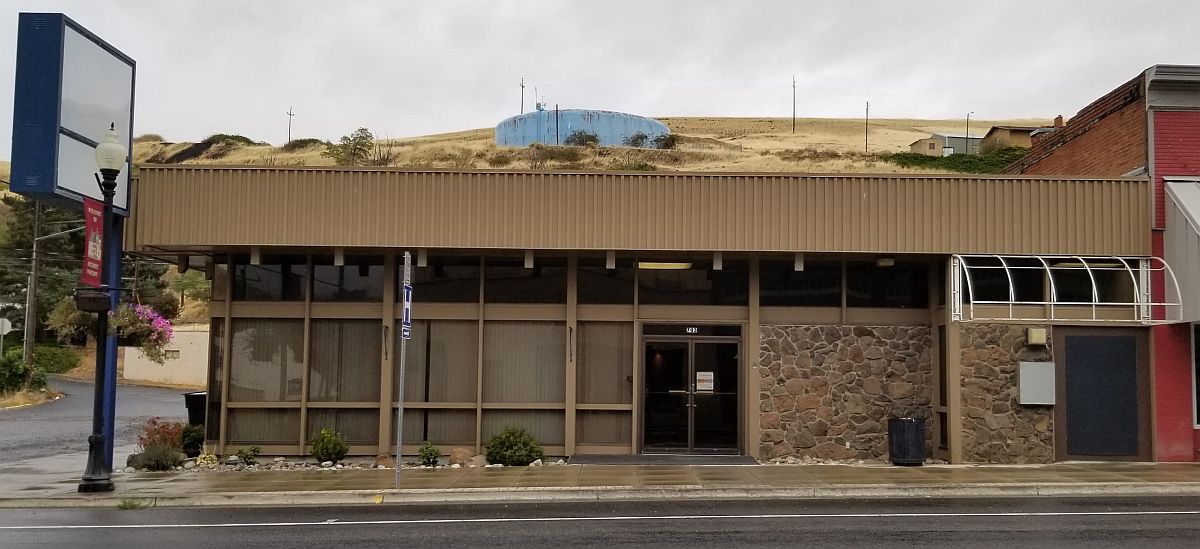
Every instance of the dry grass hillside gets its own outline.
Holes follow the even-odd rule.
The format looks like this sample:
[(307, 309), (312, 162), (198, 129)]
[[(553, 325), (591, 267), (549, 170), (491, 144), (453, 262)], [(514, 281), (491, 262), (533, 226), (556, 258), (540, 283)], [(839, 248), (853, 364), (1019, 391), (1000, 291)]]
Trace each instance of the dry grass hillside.
[[(881, 153), (908, 151), (908, 144), (933, 132), (964, 132), (963, 120), (878, 119), (870, 121), (869, 152), (863, 149), (863, 120), (850, 119), (798, 119), (796, 133), (792, 135), (790, 118), (758, 118), (680, 117), (660, 119), (680, 138), (677, 148), (670, 150), (620, 148), (531, 147), (523, 149), (499, 148), (495, 145), (493, 128), (486, 128), (412, 138), (383, 140), (376, 142), (382, 165), (418, 168), (566, 169), (820, 172), (882, 172), (913, 173), (930, 171), (903, 167), (881, 160)], [(136, 163), (224, 164), (231, 165), (333, 165), (333, 160), (321, 154), (325, 147), (319, 143), (290, 150), (265, 144), (213, 143), (172, 143), (140, 138), (133, 149)], [(1029, 119), (1022, 120), (972, 121), (972, 133), (982, 134), (994, 124), (1029, 125), (1047, 124), (1049, 120)]]

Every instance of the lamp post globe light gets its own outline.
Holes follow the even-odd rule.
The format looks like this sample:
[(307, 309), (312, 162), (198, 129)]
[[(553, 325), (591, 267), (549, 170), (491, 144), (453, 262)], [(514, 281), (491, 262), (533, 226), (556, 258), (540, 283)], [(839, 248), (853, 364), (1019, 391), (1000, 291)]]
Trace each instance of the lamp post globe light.
[[(92, 433), (88, 438), (89, 453), (86, 468), (78, 488), (78, 492), (97, 492), (112, 491), (114, 487), (111, 477), (111, 470), (104, 454), (106, 445), (103, 427), (104, 402), (103, 393), (107, 354), (108, 310), (111, 306), (110, 270), (108, 266), (109, 243), (105, 241), (101, 248), (101, 291), (105, 294), (103, 307), (97, 307), (96, 338), (97, 342)], [(127, 152), (120, 142), (113, 123), (103, 141), (97, 145), (95, 155), (101, 177), (100, 186), (104, 201), (102, 235), (106, 240), (112, 236), (112, 211), (118, 176), (126, 161)]]

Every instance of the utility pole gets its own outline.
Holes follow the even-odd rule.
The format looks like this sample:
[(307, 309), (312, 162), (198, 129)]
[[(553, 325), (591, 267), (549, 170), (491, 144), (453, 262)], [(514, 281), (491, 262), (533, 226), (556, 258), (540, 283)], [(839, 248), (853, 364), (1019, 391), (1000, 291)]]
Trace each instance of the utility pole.
[(521, 105), (520, 114), (524, 114), (524, 92), (525, 86), (523, 77), (522, 77), (519, 84), (521, 89)]
[(23, 350), (23, 361), (27, 364), (32, 363), (32, 355), (37, 324), (37, 301), (36, 297), (39, 272), (39, 257), (41, 218), (41, 205), (39, 201), (33, 199), (34, 207), (32, 251), (31, 267), (27, 289), (27, 299), (25, 311), (25, 318)]
[(287, 142), (292, 142), (292, 122), (294, 115), (293, 108), (290, 106), (287, 115), (289, 117), (288, 122), (288, 137)]
[(867, 101), (864, 122), (864, 152), (869, 152), (868, 146), (869, 126), (869, 101)]
[(793, 101), (792, 118), (792, 134), (795, 134), (796, 122), (796, 82), (795, 77), (793, 74), (792, 85), (792, 96)]

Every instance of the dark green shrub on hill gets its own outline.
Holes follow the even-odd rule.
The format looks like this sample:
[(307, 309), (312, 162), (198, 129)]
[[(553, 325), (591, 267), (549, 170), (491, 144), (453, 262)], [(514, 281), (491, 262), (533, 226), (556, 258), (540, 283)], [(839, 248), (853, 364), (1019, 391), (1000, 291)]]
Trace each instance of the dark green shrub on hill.
[(596, 133), (584, 130), (575, 130), (563, 140), (563, 144), (569, 146), (599, 146), (599, 138)]
[(33, 362), (47, 373), (63, 373), (73, 369), (79, 365), (81, 354), (72, 348), (49, 345), (36, 345), (33, 352)]
[(237, 134), (227, 134), (219, 133), (211, 135), (203, 140), (201, 143), (209, 144), (226, 143), (248, 146), (257, 145), (258, 143), (247, 137)]
[(291, 140), (280, 149), (285, 152), (292, 152), (313, 147), (330, 145), (331, 144), (327, 141), (315, 138), (303, 138)]
[(971, 155), (958, 153), (947, 156), (931, 156), (918, 153), (905, 152), (888, 155), (885, 160), (903, 167), (912, 167), (968, 173), (987, 174), (995, 174), (1002, 173), (1007, 166), (1020, 159), (1028, 153), (1028, 149), (1020, 147), (1009, 147), (985, 154)]

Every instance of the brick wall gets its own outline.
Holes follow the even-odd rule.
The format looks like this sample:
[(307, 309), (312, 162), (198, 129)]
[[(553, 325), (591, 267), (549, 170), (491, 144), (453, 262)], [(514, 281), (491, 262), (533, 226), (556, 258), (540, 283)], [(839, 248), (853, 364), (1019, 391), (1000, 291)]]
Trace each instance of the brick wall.
[[(1193, 461), (1197, 459), (1193, 412), (1191, 343), (1188, 323), (1178, 325), (1158, 326), (1153, 329), (1155, 409), (1155, 459), (1159, 461)], [(1165, 189), (1164, 176), (1200, 176), (1200, 111), (1159, 111), (1152, 113), (1154, 124), (1155, 227), (1162, 228), (1165, 224)], [(1152, 290), (1156, 300), (1164, 299), (1164, 279), (1161, 273), (1152, 280)], [(1163, 253), (1162, 231), (1155, 231), (1153, 241), (1153, 253), (1161, 257)]]
[(1146, 109), (1143, 88), (1143, 76), (1139, 75), (1081, 110), (1063, 128), (1033, 140), (1030, 153), (1023, 159), (1008, 167), (1005, 173), (1034, 175), (1118, 176), (1147, 165)]

